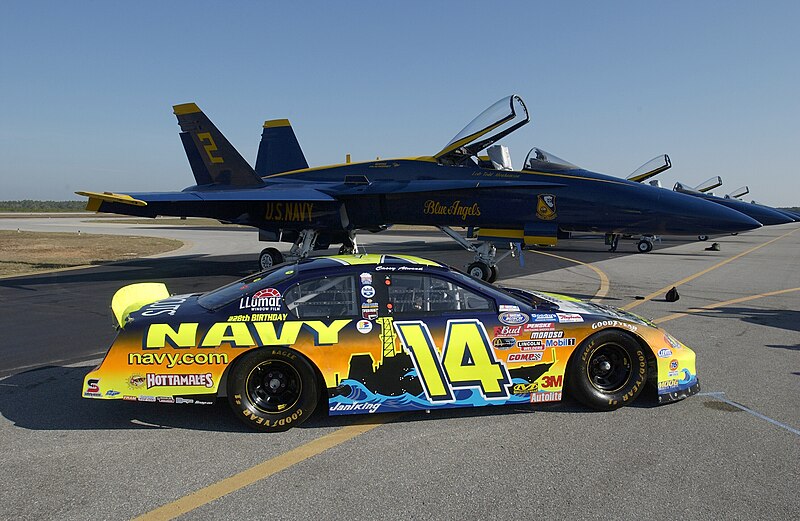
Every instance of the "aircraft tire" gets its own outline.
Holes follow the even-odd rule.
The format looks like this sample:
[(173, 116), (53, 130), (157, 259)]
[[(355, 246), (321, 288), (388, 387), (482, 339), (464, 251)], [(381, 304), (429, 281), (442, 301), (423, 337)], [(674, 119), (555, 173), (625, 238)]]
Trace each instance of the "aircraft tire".
[(290, 349), (281, 347), (265, 348), (254, 349), (242, 355), (230, 373), (227, 385), (227, 391), (229, 402), (236, 416), (246, 424), (255, 429), (268, 432), (281, 432), (300, 424), (310, 417), (316, 408), (320, 395), (314, 370), (305, 357)]
[(493, 283), (497, 280), (498, 274), (498, 269), (496, 265), (492, 265), (491, 267), (490, 265), (490, 274), (489, 278), (487, 282)]
[(472, 276), (488, 282), (491, 275), (491, 269), (489, 265), (483, 262), (478, 261), (470, 264), (467, 269), (467, 273)]
[(281, 264), (284, 260), (283, 256), (281, 252), (275, 248), (270, 247), (262, 250), (259, 256), (259, 269), (264, 270), (268, 269), (278, 264)]
[(586, 339), (576, 350), (569, 361), (566, 373), (566, 384), (568, 392), (581, 403), (596, 410), (613, 410), (633, 402), (642, 391), (647, 381), (647, 357), (640, 343), (626, 332), (612, 329), (599, 332)]
[(700, 235), (697, 237), (699, 241), (707, 241), (709, 237), (706, 235)]
[(653, 243), (649, 241), (644, 240), (640, 240), (637, 244), (637, 249), (639, 253), (646, 253), (650, 252), (653, 248)]

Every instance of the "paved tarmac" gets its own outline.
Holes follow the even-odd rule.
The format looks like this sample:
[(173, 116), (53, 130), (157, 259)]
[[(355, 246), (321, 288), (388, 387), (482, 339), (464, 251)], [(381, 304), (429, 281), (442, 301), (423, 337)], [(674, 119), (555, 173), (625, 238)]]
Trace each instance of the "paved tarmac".
[[(524, 268), (509, 258), (501, 263), (500, 284), (569, 293), (626, 308), (655, 320), (697, 352), (701, 394), (674, 404), (656, 407), (653, 395), (642, 396), (634, 406), (607, 413), (591, 412), (568, 400), (560, 404), (332, 418), (319, 414), (300, 427), (275, 436), (251, 432), (233, 418), (224, 401), (208, 407), (84, 400), (80, 396), (83, 377), (113, 338), (108, 302), (116, 288), (135, 281), (164, 280), (173, 292), (203, 291), (253, 271), (255, 253), (262, 248), (252, 231), (174, 227), (165, 230), (57, 219), (60, 230), (79, 225), (83, 233), (119, 233), (189, 238), (191, 245), (174, 254), (82, 270), (0, 280), (0, 376), (0, 442), (3, 448), (0, 496), (3, 518), (128, 519), (143, 515), (148, 519), (261, 518), (275, 516), (290, 519), (481, 519), (507, 517), (610, 519), (790, 519), (799, 511), (800, 443), (800, 225), (788, 224), (717, 239), (722, 251), (705, 251), (709, 243), (664, 241), (650, 254), (634, 254), (634, 243), (621, 243), (617, 253), (608, 253), (599, 238), (563, 241), (557, 248), (524, 253)], [(467, 263), (470, 255), (434, 233), (391, 233), (360, 236), (367, 251), (392, 251), (419, 254), (456, 265)], [(0, 218), (0, 227), (48, 226)], [(663, 293), (677, 285), (681, 300), (665, 303)]]

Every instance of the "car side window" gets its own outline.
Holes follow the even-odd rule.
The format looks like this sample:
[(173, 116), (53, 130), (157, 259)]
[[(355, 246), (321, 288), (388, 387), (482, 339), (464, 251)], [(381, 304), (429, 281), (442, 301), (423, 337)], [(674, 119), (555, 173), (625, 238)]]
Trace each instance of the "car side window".
[(340, 317), (358, 317), (355, 280), (353, 276), (348, 276), (328, 277), (314, 279), (298, 283), (284, 293), (284, 302), (290, 312), (300, 319)]
[(449, 280), (425, 274), (397, 274), (391, 276), (391, 283), (388, 287), (388, 297), (395, 315), (427, 313), (477, 312), (493, 310), (495, 306), (491, 300)]

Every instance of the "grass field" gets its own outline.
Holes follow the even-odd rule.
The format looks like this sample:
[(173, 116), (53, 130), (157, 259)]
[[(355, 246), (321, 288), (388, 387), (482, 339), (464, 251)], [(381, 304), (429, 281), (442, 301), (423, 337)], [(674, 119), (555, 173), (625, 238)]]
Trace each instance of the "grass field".
[(149, 237), (65, 233), (44, 233), (5, 231), (0, 231), (0, 276), (9, 276), (27, 274), (50, 270), (98, 264), (147, 256), (174, 250), (182, 246), (182, 242), (177, 240)]

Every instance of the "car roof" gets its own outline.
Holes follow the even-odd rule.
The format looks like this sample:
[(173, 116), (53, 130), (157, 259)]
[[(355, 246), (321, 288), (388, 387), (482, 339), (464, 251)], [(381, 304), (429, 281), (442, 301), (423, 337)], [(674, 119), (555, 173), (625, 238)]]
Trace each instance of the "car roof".
[(409, 255), (393, 254), (356, 254), (354, 255), (343, 255), (327, 256), (308, 258), (301, 261), (298, 264), (302, 271), (307, 271), (321, 269), (327, 269), (345, 266), (364, 266), (364, 267), (376, 265), (391, 266), (412, 266), (420, 268), (431, 267), (438, 268), (449, 269), (446, 265), (430, 260), (419, 257)]

